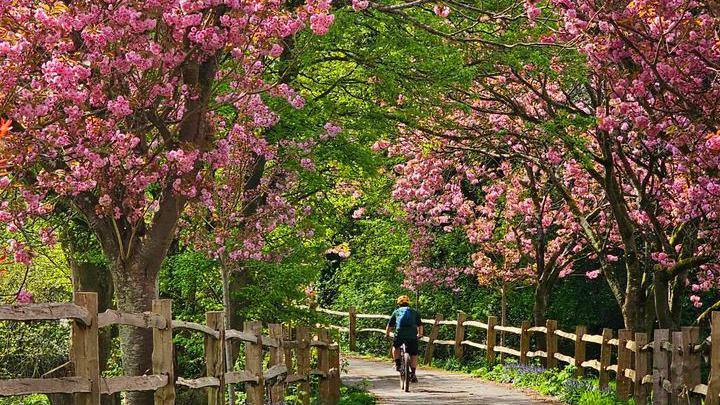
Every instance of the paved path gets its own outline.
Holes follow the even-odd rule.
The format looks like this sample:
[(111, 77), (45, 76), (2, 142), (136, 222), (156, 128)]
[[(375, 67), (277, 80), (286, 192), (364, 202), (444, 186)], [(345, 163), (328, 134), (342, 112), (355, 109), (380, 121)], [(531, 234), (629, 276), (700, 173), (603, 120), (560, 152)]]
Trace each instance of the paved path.
[(377, 361), (354, 358), (349, 358), (348, 374), (343, 373), (342, 382), (347, 385), (364, 386), (379, 399), (378, 404), (385, 405), (420, 405), (424, 404), (475, 405), (493, 404), (534, 405), (548, 404), (548, 402), (532, 398), (522, 392), (513, 390), (501, 385), (483, 382), (465, 375), (432, 369), (421, 369), (417, 371), (419, 383), (411, 385), (410, 393), (401, 392), (398, 374), (394, 370), (389, 361)]

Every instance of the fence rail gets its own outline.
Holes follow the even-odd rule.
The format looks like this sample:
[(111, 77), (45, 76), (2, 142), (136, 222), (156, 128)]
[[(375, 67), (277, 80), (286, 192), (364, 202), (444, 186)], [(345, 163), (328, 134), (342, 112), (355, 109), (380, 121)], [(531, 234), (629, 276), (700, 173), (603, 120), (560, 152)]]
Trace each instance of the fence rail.
[[(553, 368), (563, 363), (576, 366), (578, 376), (590, 368), (598, 374), (600, 389), (608, 389), (611, 375), (615, 377), (618, 398), (622, 400), (634, 399), (637, 404), (645, 404), (652, 395), (653, 404), (687, 403), (692, 404), (720, 405), (720, 312), (713, 312), (711, 320), (711, 336), (701, 341), (699, 327), (684, 327), (679, 331), (656, 329), (651, 336), (624, 329), (619, 330), (603, 329), (602, 334), (587, 334), (586, 326), (576, 326), (574, 333), (560, 330), (555, 320), (548, 320), (545, 326), (532, 326), (526, 321), (519, 327), (497, 325), (497, 318), (491, 315), (486, 323), (469, 319), (460, 311), (456, 320), (445, 320), (442, 314), (437, 314), (434, 319), (422, 319), (423, 323), (432, 325), (430, 333), (421, 340), (427, 343), (424, 358), (426, 365), (432, 361), (435, 345), (454, 346), (454, 355), (459, 359), (463, 357), (463, 347), (468, 346), (484, 350), (488, 361), (494, 364), (497, 353), (518, 357), (521, 364), (528, 364), (532, 358), (540, 358), (546, 368)], [(357, 328), (357, 319), (390, 319), (387, 315), (357, 313), (355, 308), (350, 308), (348, 312), (317, 308), (316, 310), (329, 315), (349, 318), (347, 325), (329, 325), (334, 329), (348, 333), (350, 350), (357, 351), (357, 334), (362, 333), (385, 333), (384, 328)], [(498, 332), (519, 336), (519, 348), (507, 347), (498, 344)], [(485, 342), (477, 342), (464, 338), (467, 327), (485, 331)], [(455, 337), (451, 340), (439, 339), (441, 326), (455, 326)], [(701, 368), (704, 357), (709, 362), (710, 373), (707, 383), (701, 382)], [(559, 348), (559, 339), (572, 342), (573, 354), (562, 353)], [(586, 358), (587, 344), (599, 346), (599, 358)], [(542, 335), (544, 344), (531, 350), (531, 338), (533, 334)]]
[[(0, 397), (33, 394), (74, 394), (74, 404), (92, 405), (100, 404), (100, 395), (131, 391), (154, 391), (155, 404), (164, 405), (174, 404), (176, 386), (207, 390), (209, 405), (224, 405), (225, 385), (244, 383), (248, 405), (283, 402), (288, 384), (299, 384), (299, 399), (302, 404), (310, 404), (311, 376), (319, 376), (319, 402), (324, 405), (336, 405), (340, 398), (340, 371), (339, 346), (330, 339), (327, 329), (298, 326), (293, 328), (277, 324), (268, 324), (268, 334), (263, 334), (263, 324), (255, 321), (245, 323), (243, 331), (225, 328), (223, 311), (206, 312), (206, 325), (197, 323), (172, 319), (172, 300), (153, 300), (151, 312), (133, 314), (110, 310), (98, 314), (96, 293), (74, 293), (74, 303), (56, 303), (0, 306), (0, 321), (28, 321), (68, 319), (72, 321), (70, 344), (70, 361), (64, 365), (74, 376), (54, 378), (29, 378), (0, 380)], [(152, 374), (140, 376), (101, 377), (99, 367), (98, 329), (112, 325), (121, 325), (152, 329), (153, 335)], [(206, 376), (194, 379), (175, 377), (173, 369), (174, 352), (172, 336), (177, 328), (202, 333), (204, 338)], [(228, 369), (225, 363), (225, 341), (238, 340), (245, 344), (245, 370)], [(312, 353), (317, 356), (317, 368), (311, 369)], [(269, 356), (267, 370), (262, 366)]]

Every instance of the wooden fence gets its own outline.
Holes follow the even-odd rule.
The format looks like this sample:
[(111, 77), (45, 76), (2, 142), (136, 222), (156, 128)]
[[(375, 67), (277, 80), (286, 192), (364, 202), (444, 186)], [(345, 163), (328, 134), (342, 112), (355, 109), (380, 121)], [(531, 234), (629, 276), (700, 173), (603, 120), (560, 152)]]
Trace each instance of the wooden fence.
[[(652, 336), (623, 329), (616, 332), (611, 329), (604, 329), (600, 335), (588, 334), (585, 326), (576, 326), (574, 333), (560, 330), (555, 320), (548, 320), (545, 326), (531, 327), (530, 322), (523, 322), (520, 327), (498, 326), (496, 317), (490, 316), (486, 323), (467, 319), (465, 313), (459, 312), (456, 320), (446, 320), (439, 314), (433, 319), (422, 319), (423, 323), (431, 325), (430, 333), (421, 340), (427, 343), (423, 361), (428, 364), (432, 361), (435, 345), (453, 346), (455, 358), (462, 359), (464, 347), (474, 347), (485, 351), (487, 361), (492, 364), (496, 359), (496, 353), (518, 357), (520, 364), (527, 364), (534, 358), (540, 358), (547, 369), (557, 367), (562, 363), (574, 365), (579, 376), (590, 368), (598, 373), (600, 389), (608, 389), (611, 374), (615, 376), (617, 395), (622, 401), (633, 397), (636, 404), (646, 404), (651, 398), (653, 404), (699, 404), (704, 400), (705, 405), (720, 405), (720, 312), (712, 312), (711, 335), (701, 341), (699, 327), (684, 327), (679, 331), (656, 329)], [(353, 307), (347, 312), (318, 308), (319, 312), (348, 318), (347, 326), (329, 325), (334, 329), (348, 333), (350, 350), (356, 351), (358, 333), (385, 333), (385, 329), (373, 328), (357, 328), (357, 319), (376, 319), (389, 320), (391, 316), (375, 314), (360, 314)], [(498, 345), (498, 333), (517, 335), (518, 347), (514, 348)], [(465, 338), (467, 328), (475, 328), (485, 332), (485, 342), (474, 342)], [(453, 341), (439, 339), (441, 325), (447, 325), (455, 329)], [(709, 362), (710, 375), (706, 385), (701, 380), (701, 368), (703, 359)], [(575, 350), (570, 354), (564, 354), (559, 349), (559, 339), (568, 341)], [(590, 359), (586, 356), (588, 344), (599, 346), (599, 357)], [(537, 345), (532, 351), (531, 344), (533, 334), (543, 338), (534, 340), (544, 343), (541, 350)]]
[[(0, 380), (0, 396), (35, 394), (74, 394), (74, 404), (90, 405), (99, 404), (101, 394), (132, 391), (154, 391), (155, 404), (166, 405), (175, 403), (176, 386), (207, 390), (209, 405), (223, 404), (226, 384), (245, 384), (248, 405), (283, 403), (287, 384), (299, 384), (300, 402), (309, 405), (311, 376), (319, 376), (319, 396), (321, 404), (334, 405), (340, 400), (340, 365), (338, 344), (332, 342), (326, 328), (313, 329), (306, 327), (289, 328), (278, 324), (268, 324), (269, 335), (264, 335), (262, 322), (246, 322), (243, 331), (224, 328), (223, 312), (207, 312), (205, 325), (172, 319), (172, 300), (153, 300), (151, 312), (132, 314), (111, 310), (98, 314), (97, 297), (96, 293), (74, 293), (74, 303), (58, 303), (0, 306), (0, 320), (23, 321), (72, 319), (69, 367), (72, 371), (72, 377), (52, 378), (31, 378)], [(152, 375), (108, 377), (100, 377), (98, 347), (98, 329), (116, 324), (153, 329)], [(204, 337), (206, 376), (194, 379), (175, 377), (173, 367), (173, 330), (184, 329), (202, 333)], [(245, 343), (245, 370), (225, 369), (225, 342), (229, 340), (237, 340)], [(317, 357), (317, 369), (310, 369), (313, 350)], [(269, 354), (268, 368), (264, 369), (265, 351)]]

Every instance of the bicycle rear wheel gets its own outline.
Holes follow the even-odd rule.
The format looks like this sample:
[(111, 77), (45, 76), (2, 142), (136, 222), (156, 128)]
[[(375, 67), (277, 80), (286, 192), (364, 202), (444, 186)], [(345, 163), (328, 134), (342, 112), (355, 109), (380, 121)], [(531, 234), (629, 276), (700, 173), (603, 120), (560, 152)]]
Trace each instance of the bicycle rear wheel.
[(410, 355), (407, 353), (403, 352), (403, 371), (404, 387), (403, 387), (405, 392), (409, 392), (410, 380), (411, 380), (410, 365)]

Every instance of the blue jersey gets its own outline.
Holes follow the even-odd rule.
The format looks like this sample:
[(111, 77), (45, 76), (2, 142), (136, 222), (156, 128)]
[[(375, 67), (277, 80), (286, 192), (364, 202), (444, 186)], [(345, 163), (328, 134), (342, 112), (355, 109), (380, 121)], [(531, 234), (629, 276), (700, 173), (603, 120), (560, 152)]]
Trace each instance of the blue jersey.
[(407, 306), (403, 306), (396, 309), (392, 314), (388, 324), (389, 326), (394, 328), (395, 336), (398, 338), (409, 339), (413, 339), (417, 337), (418, 327), (422, 325), (421, 315), (415, 310)]

